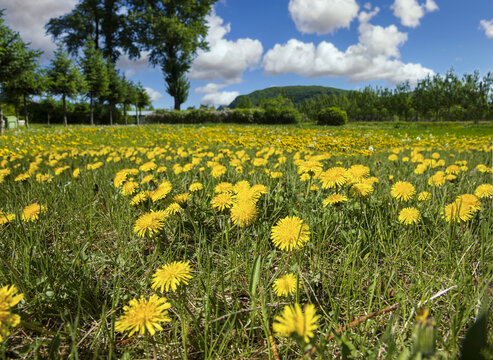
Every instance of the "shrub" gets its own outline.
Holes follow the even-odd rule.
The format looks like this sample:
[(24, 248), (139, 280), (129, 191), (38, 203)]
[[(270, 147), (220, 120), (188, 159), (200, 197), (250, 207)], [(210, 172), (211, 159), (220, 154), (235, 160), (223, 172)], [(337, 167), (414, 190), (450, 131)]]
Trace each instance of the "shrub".
[(346, 111), (342, 110), (337, 107), (330, 107), (321, 110), (317, 116), (317, 123), (320, 125), (334, 125), (338, 126), (346, 124), (348, 120)]

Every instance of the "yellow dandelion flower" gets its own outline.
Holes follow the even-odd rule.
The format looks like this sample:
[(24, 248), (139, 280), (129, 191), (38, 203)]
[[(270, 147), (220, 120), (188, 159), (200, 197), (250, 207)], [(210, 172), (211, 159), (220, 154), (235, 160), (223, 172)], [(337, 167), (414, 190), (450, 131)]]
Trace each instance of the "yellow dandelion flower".
[(135, 299), (130, 300), (129, 305), (123, 308), (124, 314), (115, 322), (115, 330), (121, 332), (130, 331), (129, 335), (131, 336), (137, 332), (141, 335), (143, 335), (148, 331), (151, 336), (155, 334), (156, 330), (164, 330), (160, 324), (162, 322), (170, 322), (172, 318), (169, 318), (167, 309), (171, 307), (170, 303), (166, 302), (166, 298), (153, 295), (147, 301), (142, 295), (139, 300)]
[(192, 183), (189, 188), (189, 189), (190, 192), (194, 192), (199, 191), (203, 189), (203, 185), (201, 183), (197, 182), (196, 183)]
[(139, 167), (139, 170), (143, 172), (148, 172), (153, 170), (157, 168), (157, 164), (153, 161), (150, 161), (143, 164)]
[(151, 287), (155, 290), (160, 289), (161, 293), (163, 293), (165, 288), (168, 292), (170, 289), (174, 292), (181, 283), (188, 285), (188, 280), (192, 278), (191, 271), (192, 270), (189, 264), (189, 261), (184, 262), (180, 261), (176, 261), (169, 264), (164, 265), (154, 273)]
[(450, 174), (456, 175), (460, 173), (460, 169), (459, 166), (455, 165), (450, 165), (445, 169), (445, 173)]
[(125, 182), (123, 186), (122, 185), (121, 194), (125, 196), (134, 194), (137, 189), (139, 186), (140, 185), (136, 182), (132, 180), (128, 180), (130, 181)]
[(481, 203), (477, 196), (476, 196), (472, 194), (464, 194), (457, 197), (456, 202), (461, 204), (463, 206), (467, 206), (471, 207), (472, 211), (475, 212), (480, 210), (482, 204)]
[(226, 192), (225, 193), (221, 193), (214, 197), (211, 202), (212, 207), (215, 208), (219, 209), (221, 211), (225, 210), (226, 208), (230, 208), (233, 204), (233, 199), (230, 193)]
[(252, 164), (253, 162), (253, 166), (259, 167), (260, 166), (265, 166), (267, 163), (267, 159), (263, 158), (255, 158), (254, 160), (253, 158)]
[(271, 239), (275, 246), (282, 250), (291, 251), (302, 247), (310, 238), (310, 233), (309, 226), (301, 219), (295, 216), (287, 216), (277, 222), (275, 226), (272, 227), (271, 234)]
[(276, 179), (282, 177), (283, 175), (283, 173), (278, 171), (272, 171), (271, 173), (270, 171), (270, 176), (272, 179)]
[(181, 208), (179, 204), (176, 202), (172, 202), (164, 211), (164, 214), (165, 212), (166, 216), (173, 215), (177, 214), (181, 212)]
[(388, 156), (388, 160), (391, 161), (396, 161), (398, 160), (398, 156), (396, 154), (392, 154)]
[(426, 201), (431, 199), (432, 197), (431, 193), (426, 191), (425, 191), (418, 193), (418, 201)]
[(15, 220), (15, 214), (11, 214), (5, 213), (1, 211), (0, 212), (0, 225), (3, 225), (10, 222), (11, 221)]
[(166, 171), (167, 169), (167, 167), (165, 166), (161, 166), (157, 168), (156, 172), (158, 173), (162, 173)]
[(169, 181), (165, 180), (155, 189), (155, 190), (151, 192), (150, 196), (153, 202), (163, 199), (170, 193), (172, 189), (172, 185)]
[(317, 322), (320, 316), (316, 315), (316, 311), (313, 304), (306, 304), (304, 308), (304, 312), (302, 312), (300, 305), (296, 303), (294, 306), (285, 306), (280, 316), (276, 316), (273, 326), (273, 330), (277, 336), (286, 337), (294, 336), (300, 338), (306, 343), (310, 343), (310, 338), (314, 338), (314, 332), (317, 328)]
[(417, 209), (413, 207), (409, 207), (401, 210), (398, 217), (399, 222), (400, 222), (406, 225), (409, 225), (417, 223), (421, 220), (421, 215), (418, 209)]
[(140, 216), (136, 221), (134, 228), (134, 232), (140, 237), (144, 237), (147, 235), (151, 236), (155, 233), (158, 233), (164, 226), (164, 221), (158, 213), (154, 212), (149, 212), (151, 213), (146, 213)]
[(104, 164), (101, 162), (97, 162), (95, 163), (91, 163), (86, 165), (86, 169), (89, 170), (95, 170), (102, 166)]
[(446, 180), (444, 175), (441, 173), (437, 173), (429, 178), (428, 181), (428, 185), (433, 186), (440, 186), (444, 185)]
[(41, 213), (46, 211), (46, 207), (35, 203), (27, 206), (23, 209), (23, 211), (21, 215), (21, 220), (27, 222), (33, 221), (38, 219)]
[(227, 170), (227, 168), (223, 165), (217, 165), (212, 168), (211, 173), (212, 177), (217, 178), (218, 178), (225, 174)]
[(374, 190), (373, 186), (371, 184), (363, 183), (356, 183), (350, 188), (350, 193), (357, 198), (363, 198), (369, 196)]
[(238, 225), (239, 227), (243, 227), (251, 225), (255, 220), (257, 216), (257, 210), (256, 206), (253, 202), (247, 201), (241, 201), (239, 202), (235, 202), (231, 208), (231, 219), (235, 225)]
[(415, 188), (411, 183), (404, 181), (398, 181), (392, 186), (391, 191), (391, 196), (399, 200), (406, 201), (408, 201), (412, 199), (415, 194), (416, 193)]
[(17, 326), (20, 322), (20, 316), (16, 314), (11, 313), (11, 309), (15, 306), (22, 300), (24, 295), (22, 294), (15, 295), (18, 291), (15, 285), (8, 286), (3, 286), (0, 290), (0, 342), (2, 342), (4, 336), (8, 336), (10, 333), (9, 329)]
[(493, 185), (491, 184), (482, 184), (478, 186), (475, 191), (475, 195), (479, 198), (485, 198), (493, 196)]
[(78, 178), (80, 175), (80, 168), (76, 168), (72, 173), (72, 177), (74, 178)]
[(342, 167), (333, 167), (320, 174), (319, 179), (321, 181), (323, 189), (340, 187), (345, 185), (348, 180), (348, 174), (346, 169)]
[(295, 275), (290, 273), (289, 273), (275, 280), (273, 285), (273, 289), (274, 291), (277, 296), (288, 296), (295, 293), (297, 289), (297, 279)]
[(328, 196), (323, 202), (323, 206), (325, 207), (329, 205), (335, 204), (339, 204), (348, 201), (348, 199), (345, 195), (339, 194), (335, 194)]
[(154, 175), (151, 174), (146, 176), (141, 180), (140, 184), (144, 184), (148, 183), (152, 181), (154, 181)]
[(31, 175), (27, 173), (22, 173), (18, 175), (17, 175), (14, 180), (16, 182), (24, 181), (31, 177)]
[(222, 193), (232, 191), (234, 186), (231, 183), (227, 182), (222, 182), (215, 186), (214, 191), (216, 193)]
[(457, 222), (464, 221), (464, 222), (468, 221), (473, 218), (474, 213), (473, 209), (469, 206), (461, 204), (460, 202), (455, 201), (447, 205), (442, 209), (441, 214), (442, 218), (449, 222), (455, 221)]
[(52, 180), (51, 176), (48, 174), (36, 174), (36, 178), (35, 176), (36, 181), (41, 183), (42, 182), (51, 182)]
[(190, 197), (190, 193), (182, 193), (175, 195), (173, 198), (173, 200), (177, 203), (181, 205), (185, 204)]
[(149, 191), (141, 191), (141, 192), (137, 194), (131, 199), (130, 204), (133, 205), (137, 205), (149, 199), (150, 193)]
[(435, 151), (432, 155), (432, 158), (435, 159), (439, 159), (440, 158), (440, 154), (436, 152)]
[(360, 182), (365, 178), (369, 176), (370, 171), (369, 167), (366, 166), (361, 164), (355, 164), (350, 167), (347, 171), (348, 171), (348, 175), (351, 180), (351, 182), (356, 183)]

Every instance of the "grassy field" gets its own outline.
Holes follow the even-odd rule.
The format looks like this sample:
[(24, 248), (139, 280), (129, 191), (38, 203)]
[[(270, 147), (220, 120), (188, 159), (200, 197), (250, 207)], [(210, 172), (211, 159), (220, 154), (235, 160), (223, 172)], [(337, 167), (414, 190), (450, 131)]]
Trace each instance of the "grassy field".
[[(0, 138), (0, 349), (4, 358), (143, 359), (262, 359), (343, 358), (366, 359), (457, 358), (463, 350), (475, 358), (479, 345), (470, 345), (471, 338), (481, 339), (480, 333), (489, 332), (489, 341), (482, 348), (484, 359), (493, 355), (491, 318), (485, 312), (493, 292), (492, 124), (349, 124), (347, 128), (223, 126), (36, 127), (8, 133)], [(466, 336), (474, 325), (474, 336)]]

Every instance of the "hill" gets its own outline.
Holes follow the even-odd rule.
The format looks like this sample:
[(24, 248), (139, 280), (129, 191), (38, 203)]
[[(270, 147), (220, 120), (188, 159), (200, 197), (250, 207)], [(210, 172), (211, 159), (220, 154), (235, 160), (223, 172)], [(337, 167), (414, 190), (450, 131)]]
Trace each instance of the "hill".
[(258, 105), (261, 99), (270, 98), (274, 98), (280, 95), (286, 98), (289, 98), (296, 104), (302, 103), (307, 99), (323, 94), (331, 95), (332, 94), (337, 95), (350, 92), (350, 90), (345, 90), (331, 87), (317, 86), (285, 86), (283, 87), (272, 87), (260, 90), (257, 90), (249, 94), (237, 96), (229, 106), (231, 108), (236, 108), (240, 102), (249, 99), (254, 106)]

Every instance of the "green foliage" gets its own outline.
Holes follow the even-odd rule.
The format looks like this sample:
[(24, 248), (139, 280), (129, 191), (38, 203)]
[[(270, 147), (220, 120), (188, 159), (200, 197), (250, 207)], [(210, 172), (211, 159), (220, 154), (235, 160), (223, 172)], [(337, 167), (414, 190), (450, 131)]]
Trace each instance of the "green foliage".
[(188, 124), (211, 123), (226, 123), (249, 124), (297, 124), (301, 119), (301, 115), (296, 109), (288, 108), (277, 108), (271, 107), (266, 110), (257, 108), (247, 109), (238, 109), (217, 111), (208, 109), (190, 109), (182, 111), (157, 111), (155, 115), (146, 117), (146, 121), (153, 123), (163, 123), (176, 124), (181, 123)]
[(346, 111), (340, 109), (336, 107), (330, 107), (325, 109), (321, 109), (317, 116), (317, 123), (320, 125), (334, 125), (338, 126), (345, 125), (348, 120)]

